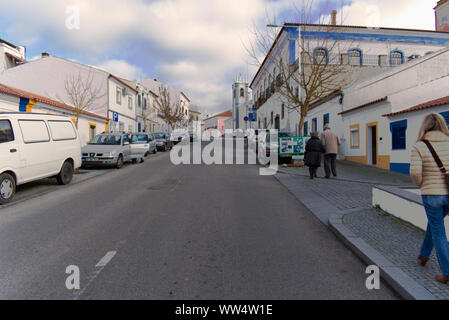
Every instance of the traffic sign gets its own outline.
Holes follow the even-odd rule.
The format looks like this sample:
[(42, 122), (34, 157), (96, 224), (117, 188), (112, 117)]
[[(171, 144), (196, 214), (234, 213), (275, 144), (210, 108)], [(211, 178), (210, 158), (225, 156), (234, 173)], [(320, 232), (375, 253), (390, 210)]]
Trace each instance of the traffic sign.
[(113, 112), (113, 120), (114, 122), (118, 122), (118, 116), (119, 118), (118, 112)]
[(245, 123), (246, 122), (249, 120), (248, 116), (245, 116), (244, 119)]

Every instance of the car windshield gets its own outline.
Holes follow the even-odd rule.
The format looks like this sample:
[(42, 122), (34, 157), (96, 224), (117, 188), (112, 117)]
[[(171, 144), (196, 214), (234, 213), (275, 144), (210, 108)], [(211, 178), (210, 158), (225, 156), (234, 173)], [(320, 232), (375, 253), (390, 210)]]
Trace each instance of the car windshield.
[(156, 139), (165, 139), (166, 137), (164, 133), (154, 133), (155, 140)]
[(96, 135), (89, 144), (98, 145), (120, 145), (121, 143), (121, 136), (117, 135)]
[(131, 142), (133, 144), (143, 144), (148, 143), (148, 136), (144, 134), (141, 134), (137, 135), (132, 135)]

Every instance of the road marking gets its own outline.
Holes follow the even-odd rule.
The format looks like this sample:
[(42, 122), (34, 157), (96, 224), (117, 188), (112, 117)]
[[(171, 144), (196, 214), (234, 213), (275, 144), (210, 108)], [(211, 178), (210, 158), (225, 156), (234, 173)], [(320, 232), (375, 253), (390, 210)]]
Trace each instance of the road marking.
[(115, 256), (117, 252), (115, 251), (108, 251), (105, 256), (97, 263), (95, 267), (100, 267), (102, 268), (106, 266), (112, 259)]

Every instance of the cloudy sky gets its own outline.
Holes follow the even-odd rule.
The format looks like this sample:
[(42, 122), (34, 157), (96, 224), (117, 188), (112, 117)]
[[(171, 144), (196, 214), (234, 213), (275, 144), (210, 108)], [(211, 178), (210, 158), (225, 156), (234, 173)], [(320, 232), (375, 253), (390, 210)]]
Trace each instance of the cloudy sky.
[[(27, 49), (27, 59), (31, 60), (45, 51), (53, 55), (100, 67), (120, 76), (131, 79), (155, 78), (186, 93), (191, 99), (191, 107), (210, 114), (231, 108), (231, 87), (233, 80), (240, 73), (251, 80), (255, 70), (247, 65), (248, 57), (244, 46), (254, 25), (264, 28), (267, 15), (276, 17), (277, 24), (285, 21), (294, 22), (294, 7), (302, 0), (107, 0), (0, 0), (0, 38), (17, 45), (24, 45)], [(344, 24), (425, 29), (434, 30), (434, 8), (437, 0), (315, 0), (315, 4), (322, 12), (342, 8)], [(71, 15), (79, 11), (79, 29), (75, 28), (76, 22)]]

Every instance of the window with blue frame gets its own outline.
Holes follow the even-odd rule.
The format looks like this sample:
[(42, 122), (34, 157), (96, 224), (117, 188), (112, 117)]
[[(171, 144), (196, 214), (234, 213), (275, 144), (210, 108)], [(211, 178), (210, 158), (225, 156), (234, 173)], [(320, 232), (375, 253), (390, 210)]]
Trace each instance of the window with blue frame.
[(398, 121), (390, 123), (390, 129), (392, 136), (392, 149), (395, 150), (399, 150), (406, 149), (406, 138), (407, 120), (400, 120), (402, 121)]
[(446, 126), (447, 124), (449, 128), (449, 111), (445, 111), (447, 112), (441, 112), (440, 115), (442, 115), (446, 122)]
[(306, 136), (308, 135), (308, 121), (306, 121), (305, 120), (304, 125), (303, 135)]
[(329, 117), (329, 113), (325, 114), (323, 116), (323, 130), (324, 128), (325, 125), (331, 123), (328, 121), (330, 121)]
[(312, 132), (316, 132), (317, 130), (317, 118), (313, 118), (312, 121)]

